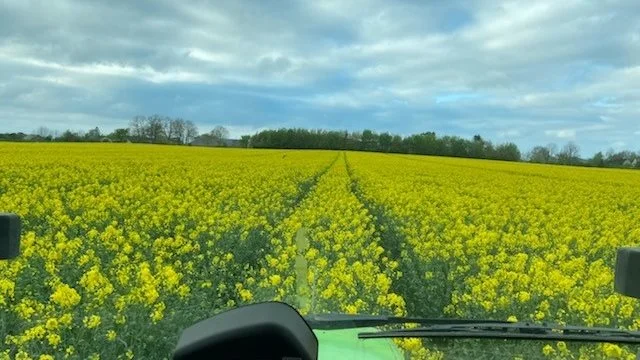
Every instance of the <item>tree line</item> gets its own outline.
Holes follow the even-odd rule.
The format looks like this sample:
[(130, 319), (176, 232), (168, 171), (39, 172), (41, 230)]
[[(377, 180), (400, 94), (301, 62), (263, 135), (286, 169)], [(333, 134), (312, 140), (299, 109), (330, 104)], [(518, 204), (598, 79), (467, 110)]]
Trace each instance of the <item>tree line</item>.
[(21, 132), (15, 133), (0, 133), (0, 140), (9, 141), (25, 141), (76, 142), (123, 142), (188, 145), (192, 144), (214, 146), (223, 144), (229, 135), (228, 130), (221, 126), (217, 126), (208, 133), (200, 134), (198, 129), (194, 122), (180, 118), (173, 118), (155, 114), (148, 116), (139, 115), (134, 117), (126, 128), (118, 128), (109, 133), (103, 133), (98, 127), (85, 131), (81, 130), (75, 131), (68, 129), (62, 132), (52, 130), (46, 127), (40, 127), (30, 134)]
[(536, 146), (523, 155), (516, 144), (509, 142), (494, 144), (478, 135), (468, 139), (457, 136), (438, 136), (433, 132), (426, 132), (405, 136), (383, 132), (379, 133), (368, 129), (354, 132), (316, 129), (288, 128), (264, 130), (252, 135), (245, 135), (238, 139), (229, 139), (229, 131), (222, 126), (217, 126), (208, 132), (200, 134), (196, 125), (192, 121), (153, 114), (149, 116), (140, 115), (133, 117), (127, 128), (119, 128), (109, 133), (102, 133), (98, 127), (86, 131), (77, 131), (67, 130), (61, 133), (42, 127), (30, 134), (20, 133), (0, 133), (0, 140), (13, 141), (96, 142), (100, 141), (207, 146), (227, 146), (249, 148), (310, 149), (346, 150), (443, 156), (555, 164), (602, 167), (640, 168), (640, 152), (610, 150), (605, 153), (599, 152), (589, 159), (580, 158), (580, 149), (575, 143), (569, 142), (560, 149), (554, 144)]
[(515, 143), (509, 142), (495, 144), (475, 134), (470, 140), (456, 136), (438, 136), (433, 132), (425, 132), (404, 137), (386, 132), (378, 133), (371, 130), (356, 132), (297, 129), (279, 129), (277, 130), (264, 130), (252, 136), (243, 137), (242, 143), (255, 148), (317, 149), (352, 150), (442, 156), (529, 162), (537, 163), (600, 167), (640, 168), (640, 152), (636, 153), (627, 150), (616, 152), (611, 149), (605, 153), (599, 152), (589, 159), (581, 159), (579, 146), (571, 141), (559, 149), (555, 143), (544, 146), (536, 146), (528, 152), (523, 154)]
[(264, 130), (252, 136), (242, 139), (244, 143), (248, 143), (252, 148), (317, 149), (349, 150), (446, 156), (515, 161), (520, 161), (522, 157), (521, 153), (516, 144), (509, 142), (496, 145), (476, 134), (472, 139), (466, 139), (456, 136), (445, 136), (439, 137), (433, 132), (427, 132), (404, 137), (386, 132), (378, 133), (368, 129), (361, 132), (355, 132), (297, 129), (280, 129), (276, 130)]
[(557, 145), (552, 143), (545, 146), (535, 146), (530, 152), (526, 154), (525, 159), (530, 162), (552, 164), (575, 165), (597, 167), (632, 168), (640, 168), (640, 152), (635, 153), (631, 151), (625, 150), (617, 152), (610, 148), (605, 154), (601, 151), (596, 153), (593, 157), (586, 159), (582, 159), (579, 154), (579, 148), (574, 142), (568, 142), (562, 149), (558, 150)]
[(131, 120), (129, 128), (118, 128), (109, 133), (103, 133), (98, 127), (85, 131), (75, 131), (68, 129), (62, 132), (49, 129), (45, 127), (40, 127), (30, 134), (26, 134), (21, 132), (0, 134), (0, 140), (15, 141), (46, 141), (69, 142), (129, 142), (171, 144), (191, 144), (199, 135), (198, 129), (193, 121), (157, 115), (150, 116), (136, 116)]

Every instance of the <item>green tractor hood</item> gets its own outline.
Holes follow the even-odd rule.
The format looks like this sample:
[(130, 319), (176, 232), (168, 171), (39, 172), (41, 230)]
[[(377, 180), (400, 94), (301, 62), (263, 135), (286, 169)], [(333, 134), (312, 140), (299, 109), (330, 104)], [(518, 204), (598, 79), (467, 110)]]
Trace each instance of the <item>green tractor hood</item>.
[(358, 334), (362, 332), (375, 332), (379, 330), (375, 328), (356, 328), (354, 329), (326, 330), (313, 330), (319, 342), (319, 352), (318, 356), (319, 360), (342, 359), (362, 359), (385, 360), (395, 359), (400, 360), (404, 359), (402, 352), (391, 339), (359, 339)]

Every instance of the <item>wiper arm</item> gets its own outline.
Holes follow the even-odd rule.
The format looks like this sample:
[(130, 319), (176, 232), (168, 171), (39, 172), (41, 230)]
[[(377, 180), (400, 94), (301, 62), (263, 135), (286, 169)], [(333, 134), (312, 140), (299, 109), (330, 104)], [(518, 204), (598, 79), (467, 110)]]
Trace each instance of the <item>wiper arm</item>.
[(632, 344), (640, 344), (640, 332), (607, 328), (548, 325), (542, 325), (524, 322), (517, 323), (477, 323), (436, 325), (425, 327), (361, 333), (357, 336), (362, 339), (383, 338), (405, 338), (409, 337), (426, 338), (465, 338), (488, 339), (548, 340), (578, 342), (602, 342)]
[(397, 324), (443, 325), (454, 324), (511, 324), (510, 322), (495, 320), (481, 320), (459, 319), (409, 317), (403, 317), (380, 315), (365, 315), (331, 314), (312, 314), (303, 317), (312, 329), (327, 330), (343, 329), (365, 327), (373, 327)]

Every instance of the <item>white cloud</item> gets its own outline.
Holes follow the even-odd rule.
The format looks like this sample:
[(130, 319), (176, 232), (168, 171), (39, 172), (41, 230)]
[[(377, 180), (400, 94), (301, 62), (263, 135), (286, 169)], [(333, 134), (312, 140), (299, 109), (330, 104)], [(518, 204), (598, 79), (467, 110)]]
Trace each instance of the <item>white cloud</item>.
[(561, 139), (571, 139), (575, 138), (576, 134), (576, 130), (574, 129), (561, 129), (557, 130), (545, 130), (545, 135), (558, 138)]
[[(14, 62), (19, 64), (26, 65), (53, 70), (57, 70), (63, 73), (75, 73), (83, 75), (103, 76), (124, 77), (135, 78), (155, 83), (174, 82), (189, 82), (193, 83), (210, 82), (205, 75), (184, 71), (177, 71), (161, 72), (154, 70), (151, 66), (137, 67), (112, 63), (97, 63), (78, 65), (70, 65), (46, 61), (35, 58), (25, 57), (10, 56), (5, 53), (0, 52), (0, 59), (7, 62)], [(68, 83), (73, 83), (73, 78), (66, 77)], [(53, 80), (61, 77), (48, 77)], [(47, 77), (42, 78), (47, 80)]]
[(217, 64), (232, 65), (236, 59), (230, 54), (223, 53), (219, 52), (217, 53), (204, 50), (197, 48), (187, 49), (185, 51), (188, 56), (194, 59), (206, 62)]
[(613, 125), (609, 124), (590, 124), (592, 125), (588, 125), (578, 128), (577, 130), (581, 132), (599, 132), (604, 130), (608, 130), (613, 128)]
[(508, 130), (503, 130), (498, 132), (498, 137), (503, 138), (512, 138), (519, 137), (521, 134), (520, 130), (516, 129), (506, 129)]
[(22, 80), (42, 82), (61, 86), (74, 87), (78, 86), (77, 82), (71, 77), (67, 76), (54, 76), (48, 75), (42, 76), (20, 75), (15, 76)]

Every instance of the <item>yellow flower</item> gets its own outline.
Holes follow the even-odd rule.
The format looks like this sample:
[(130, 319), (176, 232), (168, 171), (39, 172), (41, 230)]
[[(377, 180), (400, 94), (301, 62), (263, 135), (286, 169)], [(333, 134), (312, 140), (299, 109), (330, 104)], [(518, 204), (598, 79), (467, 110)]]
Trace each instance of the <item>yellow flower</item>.
[(185, 297), (191, 292), (190, 288), (185, 284), (178, 286), (178, 294), (182, 297), (184, 298)]
[(0, 306), (6, 304), (6, 298), (12, 299), (14, 296), (15, 287), (15, 283), (12, 281), (8, 279), (0, 279)]
[(154, 309), (151, 315), (150, 316), (154, 324), (161, 320), (164, 316), (165, 304), (161, 302), (154, 305)]
[(162, 271), (163, 276), (164, 280), (164, 285), (168, 287), (168, 288), (172, 288), (177, 286), (180, 280), (180, 277), (171, 266), (165, 266)]
[(67, 327), (71, 325), (73, 321), (73, 318), (72, 314), (68, 313), (66, 313), (59, 318), (59, 323)]
[(50, 334), (48, 335), (47, 336), (47, 340), (49, 344), (55, 348), (60, 344), (61, 340), (60, 336), (57, 334)]
[(253, 298), (253, 294), (247, 289), (243, 289), (239, 291), (240, 298), (241, 298), (243, 302), (248, 302), (252, 300)]
[(522, 303), (529, 301), (531, 297), (529, 293), (525, 291), (520, 291), (518, 294), (518, 300)]
[(632, 315), (634, 311), (634, 307), (630, 304), (625, 304), (620, 308), (619, 312), (620, 316), (624, 318), (630, 318)]
[(269, 280), (272, 286), (277, 286), (281, 283), (281, 279), (280, 275), (274, 274), (276, 275), (271, 275), (269, 278)]
[(542, 351), (545, 356), (548, 356), (554, 353), (555, 353), (555, 349), (550, 345), (549, 346), (548, 344), (543, 347)]
[(37, 309), (33, 306), (35, 302), (27, 300), (22, 300), (15, 308), (15, 310), (22, 319), (27, 320), (31, 319), (37, 312)]
[(55, 290), (51, 296), (51, 301), (61, 306), (66, 308), (75, 306), (80, 302), (81, 298), (79, 294), (72, 288), (65, 284), (60, 284)]
[(15, 360), (32, 360), (33, 358), (29, 356), (29, 354), (22, 350), (21, 350), (19, 351), (18, 351), (15, 357)]
[(75, 354), (75, 350), (74, 346), (68, 346), (65, 350), (65, 357), (67, 357), (71, 356)]
[(84, 317), (83, 322), (84, 326), (89, 329), (93, 329), (97, 327), (101, 324), (101, 317), (97, 315), (92, 315), (88, 317)]
[(507, 319), (508, 322), (518, 322), (518, 320), (516, 316), (512, 315), (510, 315)]
[(409, 338), (402, 341), (402, 347), (409, 351), (415, 351), (419, 350), (422, 346), (422, 341), (418, 338)]
[(108, 330), (106, 334), (106, 339), (109, 341), (115, 341), (117, 336), (116, 332), (113, 330)]
[(45, 326), (47, 330), (53, 331), (57, 329), (59, 324), (57, 319), (53, 318), (51, 318), (46, 321), (46, 325)]
[(357, 307), (354, 305), (347, 305), (345, 308), (345, 313), (350, 314), (357, 314)]
[(94, 266), (82, 276), (79, 283), (89, 292), (96, 296), (100, 303), (109, 295), (113, 292), (113, 287), (109, 280), (102, 274), (98, 266)]
[(606, 343), (604, 344), (603, 345), (603, 351), (606, 356), (610, 358), (622, 358), (623, 354), (623, 350), (618, 345)]
[(46, 336), (46, 331), (45, 327), (41, 325), (37, 325), (37, 326), (31, 328), (25, 331), (25, 335), (24, 336), (25, 338), (30, 340), (35, 339), (42, 339)]
[(560, 342), (557, 343), (557, 348), (560, 353), (565, 354), (569, 351), (568, 350), (567, 346), (565, 342), (560, 341)]

